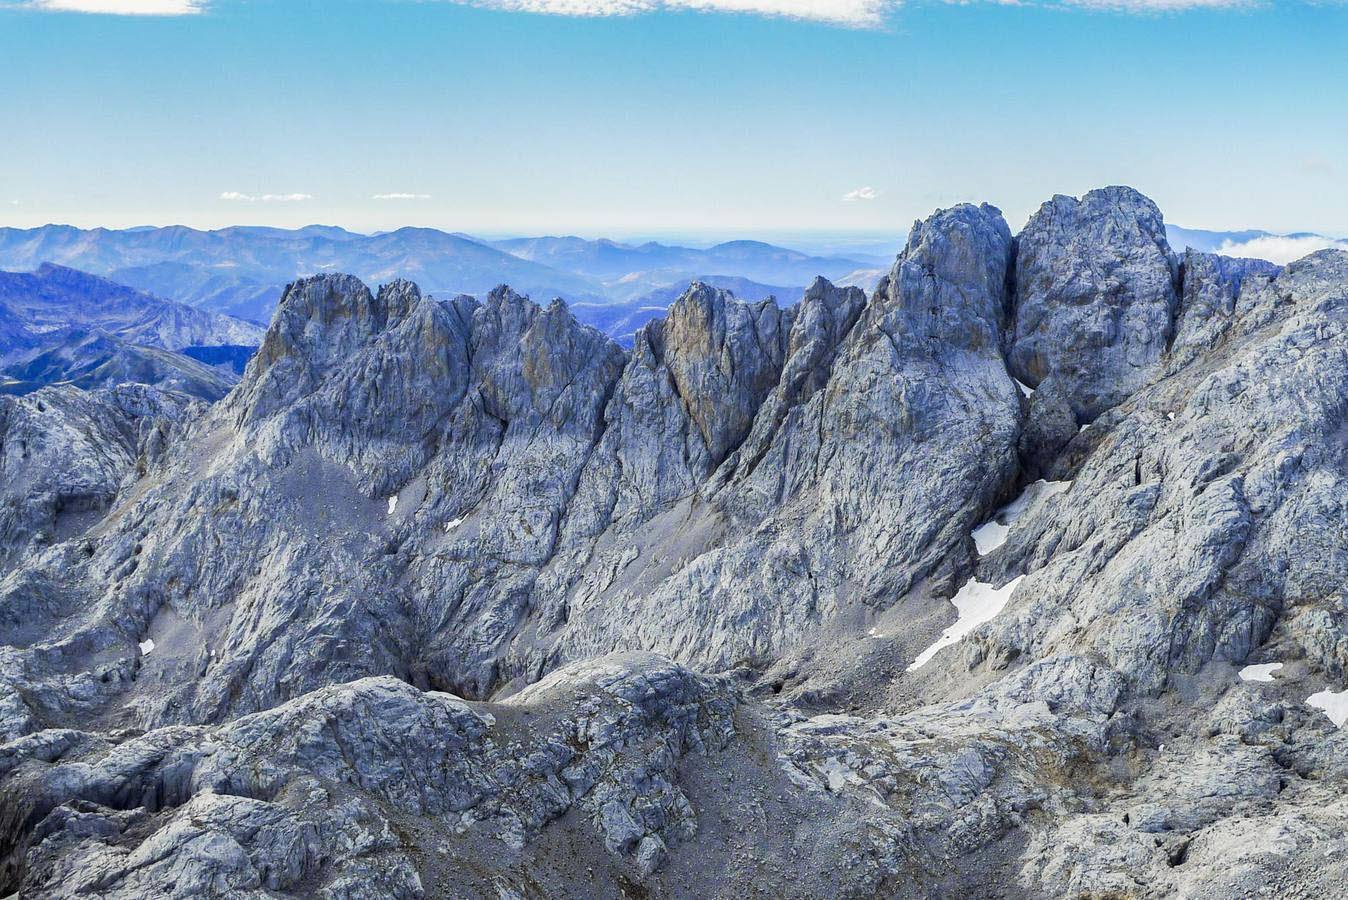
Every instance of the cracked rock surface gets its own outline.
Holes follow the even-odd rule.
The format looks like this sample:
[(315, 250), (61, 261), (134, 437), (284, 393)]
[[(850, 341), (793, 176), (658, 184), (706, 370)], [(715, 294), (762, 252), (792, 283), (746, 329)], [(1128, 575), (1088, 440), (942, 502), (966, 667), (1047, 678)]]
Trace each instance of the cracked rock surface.
[[(34, 897), (1010, 897), (1329, 896), (1348, 879), (1348, 740), (1308, 696), (1348, 684), (1348, 254), (1325, 250), (1284, 267), (1168, 248), (1159, 209), (1133, 189), (1115, 187), (1048, 201), (1017, 236), (993, 206), (960, 205), (915, 224), (904, 251), (871, 295), (817, 280), (786, 309), (696, 283), (625, 352), (556, 302), (542, 307), (502, 286), (484, 297), (432, 298), (404, 280), (372, 289), (351, 276), (324, 275), (292, 283), (239, 384), (214, 405), (154, 387), (50, 387), (0, 404), (0, 896)], [(971, 535), (1022, 496), (996, 543)], [(1241, 667), (1283, 662), (1270, 681), (1243, 681)], [(919, 658), (950, 627), (965, 636)]]

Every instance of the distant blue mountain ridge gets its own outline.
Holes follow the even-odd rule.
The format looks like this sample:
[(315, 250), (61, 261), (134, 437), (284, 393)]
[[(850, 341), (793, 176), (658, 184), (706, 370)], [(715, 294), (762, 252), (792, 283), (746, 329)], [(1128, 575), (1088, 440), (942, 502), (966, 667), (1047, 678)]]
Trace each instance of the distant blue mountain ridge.
[(502, 282), (543, 302), (558, 296), (574, 304), (630, 303), (653, 291), (688, 282), (700, 274), (711, 273), (774, 285), (806, 285), (818, 274), (836, 280), (889, 263), (872, 257), (820, 257), (756, 241), (735, 241), (701, 249), (648, 242), (638, 245), (570, 237), (524, 238), (491, 242), (428, 228), (408, 228), (366, 236), (330, 226), (310, 226), (294, 230), (246, 226), (204, 231), (178, 226), (116, 230), (50, 225), (31, 229), (0, 228), (0, 270), (30, 271), (45, 263), (59, 264), (194, 306), (266, 323), (285, 285), (299, 276), (335, 271), (351, 273), (374, 285), (403, 276), (435, 295), (483, 294)]
[[(304, 275), (335, 271), (353, 273), (372, 285), (404, 276), (434, 295), (483, 294), (502, 282), (542, 302), (562, 296), (580, 319), (629, 347), (638, 328), (664, 312), (694, 278), (753, 302), (771, 296), (784, 306), (795, 302), (816, 275), (871, 290), (894, 260), (874, 253), (820, 255), (756, 240), (734, 240), (703, 247), (653, 241), (632, 242), (564, 236), (485, 239), (427, 228), (408, 228), (368, 235), (322, 224), (293, 229), (241, 225), (207, 232), (182, 226), (111, 229), (50, 225), (31, 229), (0, 228), (0, 270), (33, 270), (32, 274), (0, 274), (0, 300), (26, 295), (34, 299), (20, 316), (0, 308), (0, 356), (13, 360), (20, 349), (33, 353), (52, 345), (56, 331), (38, 341), (33, 333), (65, 326), (104, 332), (130, 345), (185, 351), (197, 361), (238, 372), (261, 330), (239, 331), (244, 321), (267, 323), (286, 283)], [(1170, 225), (1166, 232), (1173, 248), (1261, 255), (1280, 263), (1333, 241), (1309, 232), (1281, 235), (1261, 230), (1213, 231)], [(816, 246), (880, 249), (883, 240), (821, 240)], [(200, 340), (183, 337), (165, 338), (173, 328), (219, 333)], [(192, 320), (190, 313), (238, 317)]]

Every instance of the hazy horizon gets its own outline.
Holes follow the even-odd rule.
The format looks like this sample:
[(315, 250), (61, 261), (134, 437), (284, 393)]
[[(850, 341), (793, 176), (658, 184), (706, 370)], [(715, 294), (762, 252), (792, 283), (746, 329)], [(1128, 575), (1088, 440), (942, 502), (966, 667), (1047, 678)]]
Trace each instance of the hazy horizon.
[(11, 88), (0, 101), (9, 130), (0, 176), (0, 224), (122, 227), (158, 222), (210, 228), (243, 221), (285, 228), (330, 221), (363, 233), (410, 225), (489, 234), (768, 234), (783, 228), (897, 234), (936, 209), (967, 201), (996, 204), (1014, 229), (1050, 196), (1127, 183), (1155, 200), (1169, 220), (1191, 228), (1348, 233), (1348, 99), (1315, 86), (1347, 83), (1348, 4), (1227, 0), (1049, 0), (1018, 4), (833, 0), (504, 2), (247, 3), (242, 0), (25, 0), (0, 4), (0, 69)]

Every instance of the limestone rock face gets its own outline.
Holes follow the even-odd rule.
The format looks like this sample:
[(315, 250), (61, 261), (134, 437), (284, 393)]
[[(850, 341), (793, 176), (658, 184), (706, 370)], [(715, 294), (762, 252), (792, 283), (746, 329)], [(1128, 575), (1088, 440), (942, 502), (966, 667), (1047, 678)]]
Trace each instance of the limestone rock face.
[(746, 437), (760, 404), (779, 379), (791, 319), (768, 300), (750, 306), (735, 302), (729, 293), (696, 282), (670, 309), (668, 318), (649, 327), (649, 341), (662, 349), (666, 366), (683, 406), (703, 437), (712, 465), (719, 464)]
[(696, 284), (626, 352), (555, 303), (542, 307), (502, 286), (482, 298), (436, 299), (399, 280), (373, 291), (351, 277), (330, 274), (293, 283), (239, 385), (212, 406), (147, 387), (49, 388), (0, 405), (0, 895), (43, 897), (807, 897), (1332, 895), (1348, 874), (1348, 745), (1335, 702), (1348, 670), (1348, 255), (1327, 250), (1283, 267), (1190, 252), (1179, 265), (1165, 245), (1158, 210), (1129, 188), (1048, 202), (1018, 238), (992, 206), (957, 205), (916, 224), (902, 253), (871, 295), (816, 280), (794, 307), (749, 303)]
[[(999, 340), (1011, 236), (996, 209), (961, 207), (940, 213), (916, 230), (894, 271), (863, 310), (857, 293), (817, 282), (797, 309), (786, 344), (785, 376), (762, 403), (753, 431), (714, 476), (708, 489), (649, 523), (627, 545), (599, 546), (589, 570), (570, 595), (568, 616), (558, 640), (563, 658), (579, 658), (616, 649), (647, 649), (711, 668), (770, 660), (851, 618), (866, 618), (920, 582), (933, 581), (936, 591), (954, 592), (958, 575), (969, 568), (968, 533), (1014, 479), (1019, 396), (1000, 355)], [(953, 346), (915, 332), (930, 323), (965, 338)]]
[(113, 503), (126, 477), (139, 475), (159, 460), (172, 437), (203, 412), (206, 405), (187, 396), (146, 386), (128, 385), (88, 392), (69, 386), (48, 387), (22, 397), (0, 396), (0, 574), (42, 547), (78, 536)]
[(1216, 658), (1237, 664), (1270, 640), (1337, 677), (1348, 657), (1320, 637), (1321, 625), (1337, 614), (1348, 507), (1348, 447), (1343, 432), (1348, 390), (1348, 254), (1325, 250), (1288, 266), (1276, 277), (1247, 280), (1218, 342), (1187, 367), (1137, 393), (1072, 440), (1090, 448), (1067, 493), (1036, 509), (988, 562), (1005, 572), (1029, 572), (1012, 605), (987, 628), (988, 641), (980, 653), (1038, 658), (1051, 650), (1089, 646), (1139, 686), (1154, 692)]
[(1086, 193), (1080, 200), (1060, 195), (1042, 205), (1018, 237), (1015, 270), (1015, 318), (1009, 362), (1016, 378), (1033, 388), (1047, 387), (1045, 381), (1057, 382), (1081, 423), (1088, 423), (1147, 383), (1155, 374), (1173, 333), (1173, 320), (1178, 310), (1178, 262), (1167, 243), (1161, 213), (1154, 203), (1130, 188), (1110, 187)]
[[(573, 810), (568, 828), (605, 850), (614, 864), (655, 869), (662, 854), (697, 835), (697, 824), (677, 770), (683, 757), (720, 751), (734, 735), (732, 697), (723, 681), (698, 677), (670, 663), (647, 657), (618, 657), (564, 670), (500, 706), (470, 704), (446, 693), (424, 692), (391, 677), (369, 678), (326, 688), (219, 728), (171, 727), (116, 742), (76, 731), (44, 732), (13, 746), (6, 760), (5, 801), (32, 831), (10, 854), (28, 852), (21, 893), (56, 897), (96, 895), (111, 897), (300, 894), (379, 897), (478, 894), (491, 889), (493, 872), (546, 825)], [(479, 856), (475, 871), (430, 874), (416, 864), (452, 848), (456, 857)]]
[(1211, 350), (1226, 332), (1236, 314), (1236, 303), (1247, 280), (1254, 282), (1274, 278), (1281, 268), (1261, 260), (1240, 259), (1188, 250), (1182, 260), (1183, 290), (1172, 344), (1167, 361), (1167, 370), (1176, 371), (1190, 363), (1204, 351)]

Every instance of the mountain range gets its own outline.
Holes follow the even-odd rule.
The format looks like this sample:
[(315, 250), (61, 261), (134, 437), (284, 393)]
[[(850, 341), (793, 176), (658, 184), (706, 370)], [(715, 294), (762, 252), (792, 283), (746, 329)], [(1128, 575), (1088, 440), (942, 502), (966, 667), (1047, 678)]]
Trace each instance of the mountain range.
[(1348, 253), (1326, 248), (1284, 266), (1171, 247), (1159, 208), (1130, 187), (1048, 199), (1017, 235), (994, 206), (961, 204), (923, 219), (872, 293), (814, 278), (795, 303), (746, 302), (708, 283), (693, 283), (623, 347), (557, 301), (540, 306), (505, 285), (479, 296), (433, 297), (402, 278), (373, 289), (351, 274), (319, 274), (290, 282), (238, 383), (214, 404), (165, 387), (50, 385), (0, 404), (0, 894), (27, 897), (1135, 897), (1336, 896), (1348, 879), (1348, 598)]
[(836, 278), (889, 261), (873, 258), (817, 257), (754, 241), (736, 241), (699, 250), (650, 242), (632, 246), (605, 240), (588, 241), (577, 238), (536, 238), (489, 242), (421, 227), (365, 236), (326, 225), (290, 230), (240, 226), (205, 232), (183, 227), (87, 230), (51, 225), (32, 229), (0, 228), (0, 269), (30, 270), (48, 262), (89, 272), (135, 288), (205, 309), (261, 322), (267, 322), (286, 284), (298, 277), (330, 271), (351, 272), (374, 284), (407, 277), (436, 295), (484, 294), (502, 282), (546, 301), (558, 296), (572, 303), (632, 302), (652, 291), (682, 285), (698, 275), (731, 276), (802, 287), (819, 274)]
[(65, 267), (44, 263), (31, 273), (0, 272), (0, 392), (23, 393), (51, 383), (68, 382), (87, 388), (132, 382), (170, 387), (213, 401), (223, 396), (237, 379), (237, 372), (218, 370), (190, 357), (197, 348), (230, 346), (256, 348), (265, 331), (253, 323), (168, 300)]

